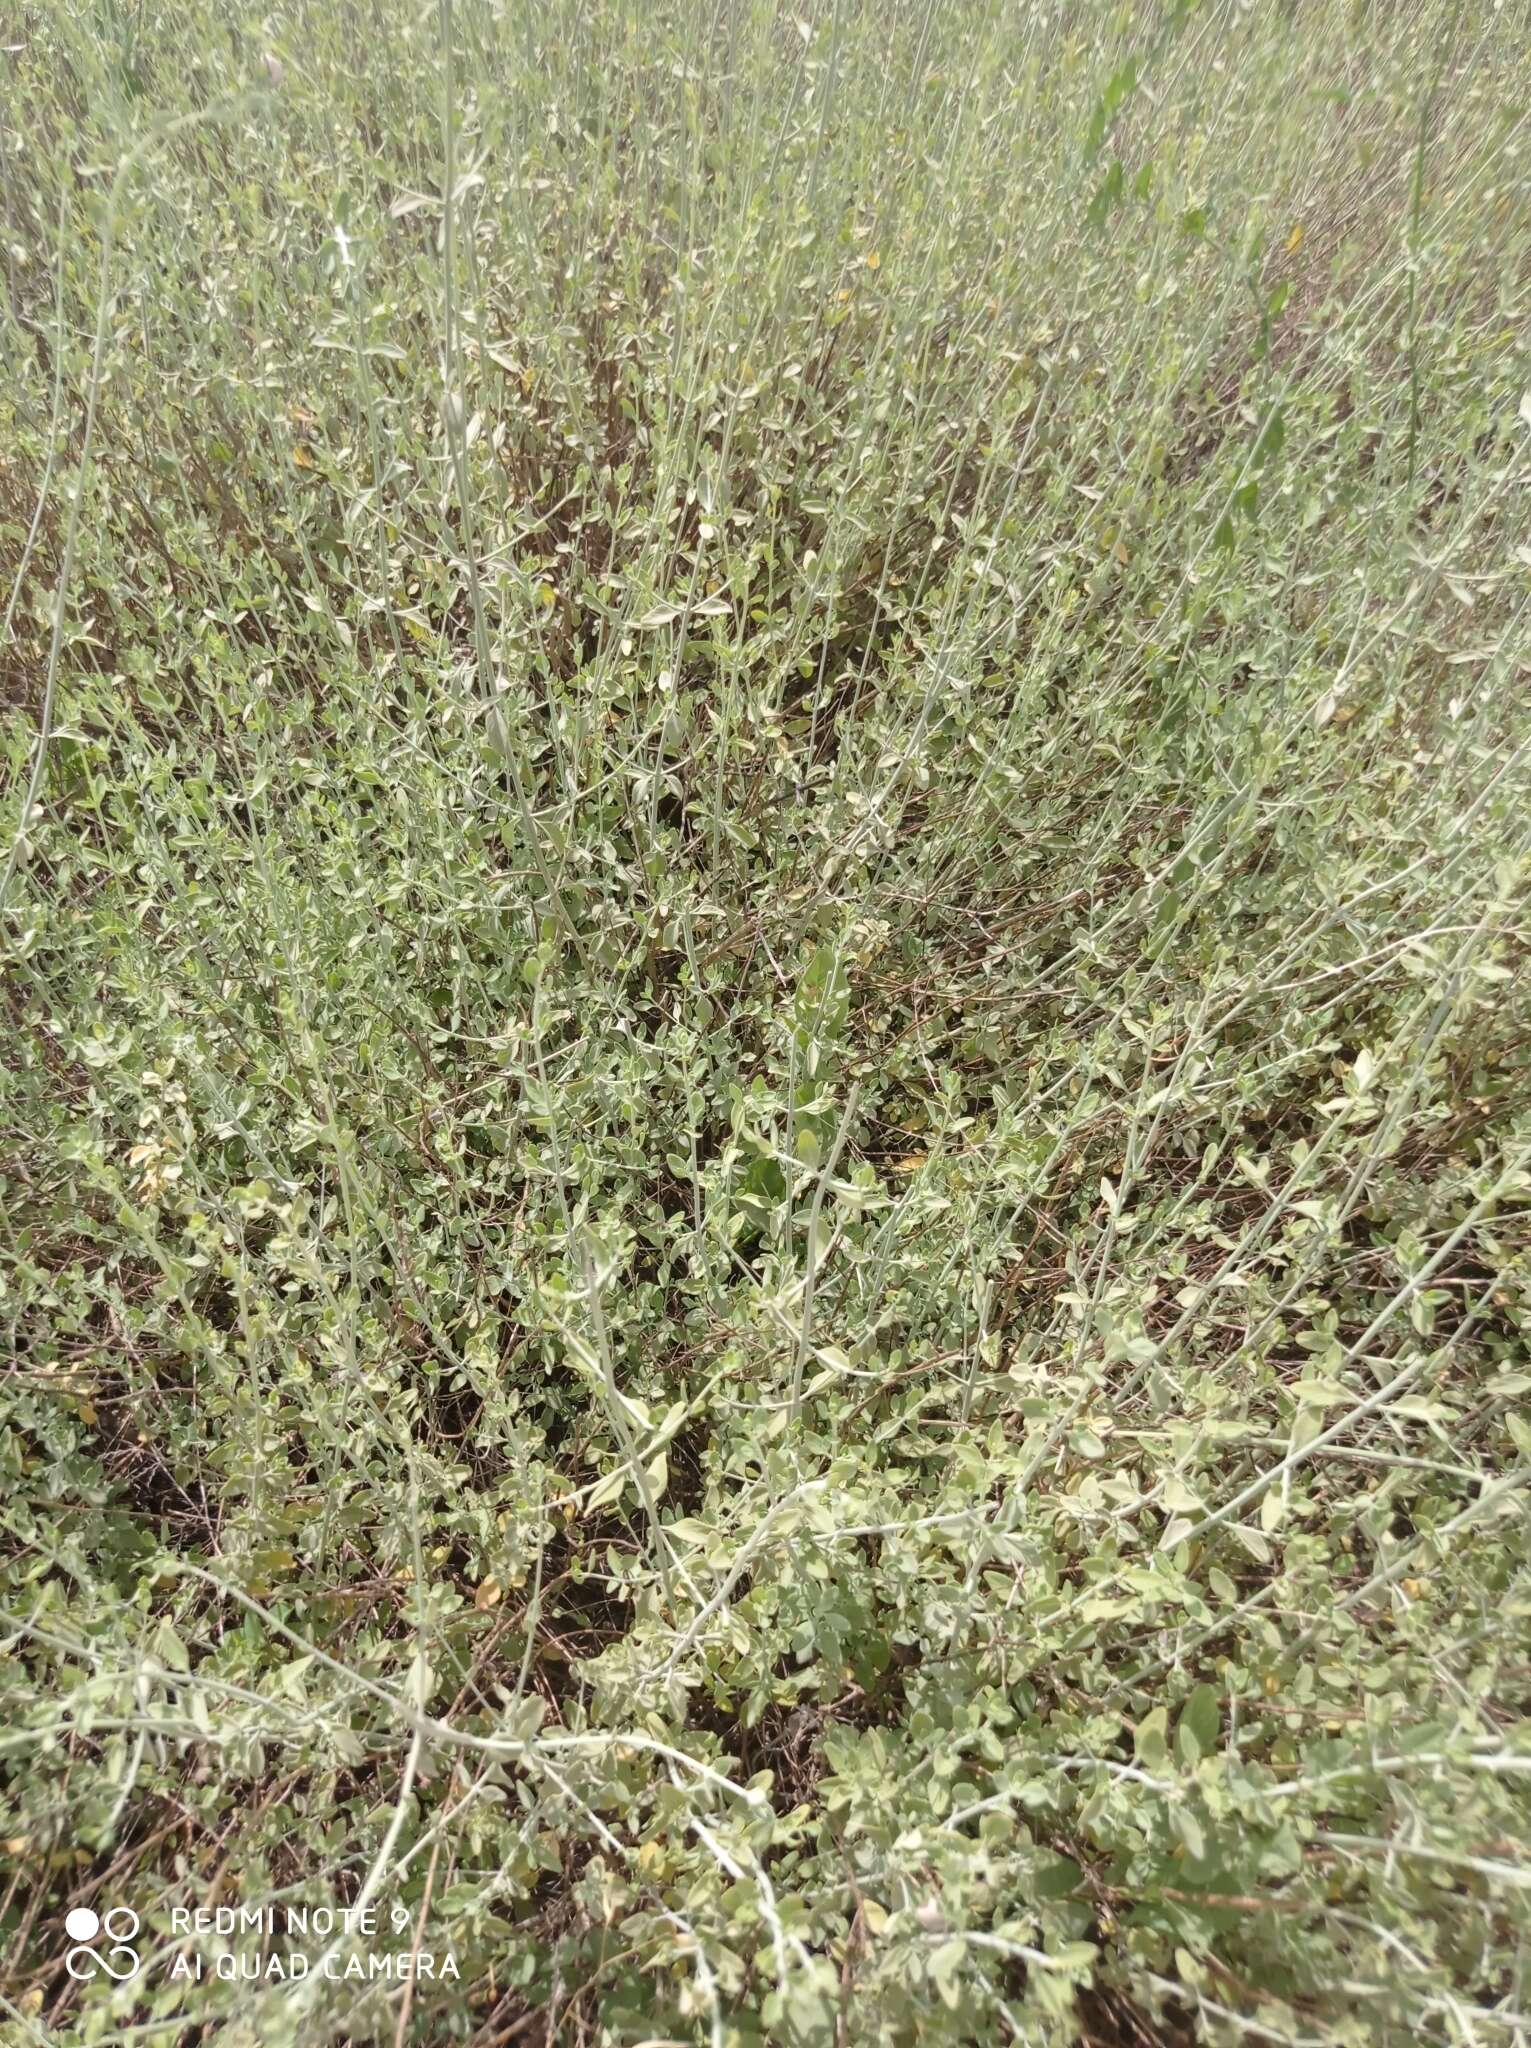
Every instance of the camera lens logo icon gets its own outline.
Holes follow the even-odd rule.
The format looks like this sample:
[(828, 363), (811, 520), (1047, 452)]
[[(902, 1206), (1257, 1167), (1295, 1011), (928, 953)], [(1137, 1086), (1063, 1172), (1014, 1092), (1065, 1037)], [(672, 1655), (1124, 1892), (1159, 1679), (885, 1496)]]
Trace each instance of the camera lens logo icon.
[[(140, 1917), (129, 1908), (111, 1908), (103, 1916), (84, 1906), (72, 1909), (65, 1918), (65, 1931), (73, 1944), (65, 1958), (67, 1973), (78, 1981), (88, 1981), (101, 1974), (122, 1983), (134, 1976), (140, 1967), (139, 1953), (129, 1944), (139, 1931)], [(103, 1935), (107, 1945), (104, 1949), (94, 1945)]]

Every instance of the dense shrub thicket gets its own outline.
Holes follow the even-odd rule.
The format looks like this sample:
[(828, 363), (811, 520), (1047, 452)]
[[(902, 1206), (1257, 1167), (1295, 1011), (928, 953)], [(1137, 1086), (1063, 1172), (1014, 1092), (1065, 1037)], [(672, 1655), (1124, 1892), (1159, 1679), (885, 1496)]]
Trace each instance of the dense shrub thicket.
[[(5, 1045), (0, 1081), (0, 1831), (4, 2022), (16, 2043), (1065, 2043), (1510, 2044), (1531, 2029), (1527, 949), (1531, 407), (1524, 17), (1481, 0), (1050, 6), (549, 0), (547, 5), (55, 0), (19, 7), (6, 32), (0, 410)], [(372, 1905), (396, 1949), (454, 1958), (457, 1978), (227, 1982), (176, 1908)], [(136, 1912), (143, 1969), (121, 1985), (67, 1973), (65, 1912)]]

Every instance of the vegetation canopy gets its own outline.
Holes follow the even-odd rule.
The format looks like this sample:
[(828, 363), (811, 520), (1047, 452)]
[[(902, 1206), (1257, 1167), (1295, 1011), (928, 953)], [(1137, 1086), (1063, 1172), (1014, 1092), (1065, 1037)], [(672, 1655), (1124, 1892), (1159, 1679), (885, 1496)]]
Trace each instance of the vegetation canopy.
[(1526, 1004), (1531, 827), (1531, 222), (1523, 9), (1477, 0), (1068, 1), (405, 1), (23, 0), (6, 25), (0, 145), (0, 1172), (0, 2035), (18, 2044), (705, 2044), (705, 2048), (1513, 2046), (1531, 2039), (1531, 1031)]

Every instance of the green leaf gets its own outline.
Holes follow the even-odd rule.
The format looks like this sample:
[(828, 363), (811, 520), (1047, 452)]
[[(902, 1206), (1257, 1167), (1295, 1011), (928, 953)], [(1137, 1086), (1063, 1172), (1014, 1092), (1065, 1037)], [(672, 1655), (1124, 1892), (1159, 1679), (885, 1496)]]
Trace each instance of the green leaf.
[(967, 1957), (966, 1943), (955, 1938), (940, 1944), (931, 1955), (929, 1965), (930, 1973), (941, 2002), (949, 2009), (955, 2011), (962, 2000), (961, 1978)]
[(1277, 407), (1268, 417), (1256, 441), (1251, 457), (1253, 465), (1262, 469), (1273, 463), (1279, 457), (1285, 441), (1285, 421), (1283, 408)]
[(1206, 1854), (1206, 1841), (1199, 1819), (1189, 1807), (1177, 1807), (1172, 1810), (1170, 1818), (1173, 1830), (1179, 1837), (1189, 1858), (1194, 1862), (1200, 1862)]
[(1032, 1891), (1038, 1899), (1054, 1899), (1066, 1897), (1082, 1883), (1083, 1873), (1079, 1865), (1070, 1858), (1060, 1856), (1051, 1858), (1040, 1865), (1033, 1880)]
[(1179, 1722), (1179, 1733), (1192, 1739), (1201, 1757), (1210, 1755), (1217, 1746), (1221, 1719), (1220, 1693), (1211, 1683), (1202, 1682), (1194, 1688), (1182, 1709)]
[(185, 1645), (167, 1615), (159, 1624), (153, 1638), (154, 1654), (168, 1670), (183, 1673), (190, 1671), (190, 1658)]
[(1087, 211), (1087, 221), (1091, 227), (1101, 227), (1113, 208), (1122, 198), (1125, 183), (1124, 170), (1121, 161), (1116, 159), (1098, 185)]
[(1168, 1762), (1168, 1711), (1163, 1705), (1152, 1710), (1138, 1725), (1134, 1737), (1134, 1752), (1138, 1761), (1152, 1772), (1161, 1768)]
[(1086, 136), (1085, 148), (1087, 157), (1096, 155), (1103, 143), (1111, 122), (1119, 108), (1135, 87), (1138, 77), (1138, 64), (1135, 55), (1130, 55), (1108, 81), (1093, 112)]
[(628, 1484), (629, 1474), (626, 1467), (619, 1467), (601, 1480), (586, 1499), (585, 1510), (589, 1513), (613, 1504), (621, 1498)]

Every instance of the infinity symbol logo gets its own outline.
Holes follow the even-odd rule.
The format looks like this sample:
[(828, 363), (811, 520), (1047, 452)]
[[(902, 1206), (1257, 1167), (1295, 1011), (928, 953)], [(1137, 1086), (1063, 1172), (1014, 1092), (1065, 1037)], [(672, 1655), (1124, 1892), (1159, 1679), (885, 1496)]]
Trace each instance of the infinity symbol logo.
[[(88, 1907), (76, 1907), (66, 1916), (65, 1931), (77, 1945), (70, 1948), (65, 1958), (67, 1974), (78, 1981), (88, 1981), (101, 1974), (120, 1982), (129, 1980), (140, 1969), (140, 1956), (129, 1944), (139, 1931), (140, 1917), (128, 1907), (111, 1909), (102, 1917)], [(103, 1952), (90, 1945), (104, 1932), (110, 1946)]]

